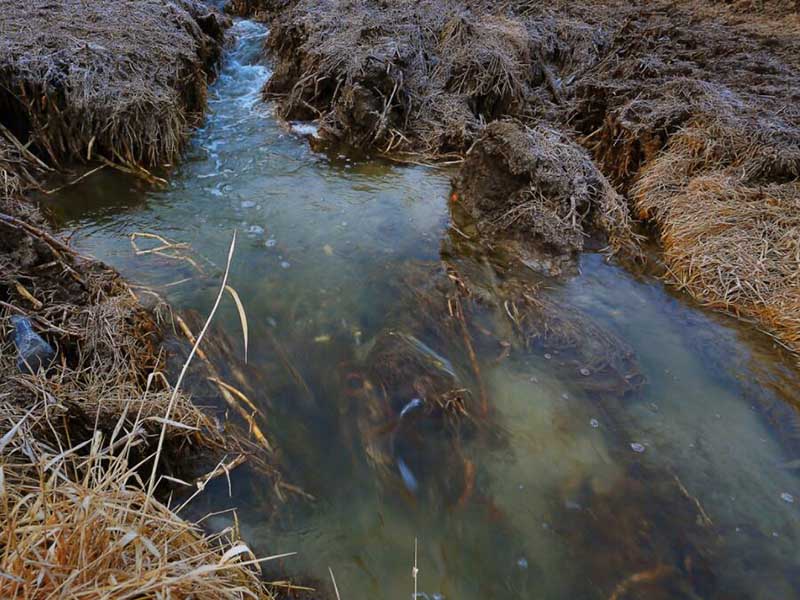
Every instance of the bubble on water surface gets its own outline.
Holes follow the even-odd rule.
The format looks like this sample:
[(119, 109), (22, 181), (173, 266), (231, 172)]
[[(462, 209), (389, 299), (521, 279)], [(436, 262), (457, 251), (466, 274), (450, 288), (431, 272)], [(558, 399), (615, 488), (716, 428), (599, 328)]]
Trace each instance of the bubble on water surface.
[(630, 444), (631, 449), (635, 452), (639, 453), (643, 453), (646, 449), (644, 445), (640, 443), (636, 442)]
[(280, 267), (284, 269), (288, 269), (290, 267), (290, 263), (287, 261), (283, 261), (280, 263)]
[(785, 492), (780, 494), (780, 496), (783, 501), (789, 503), (794, 503), (794, 498), (792, 494)]
[(590, 426), (593, 428), (598, 428), (600, 424), (598, 420), (594, 418), (590, 419)]
[(526, 558), (522, 557), (517, 560), (517, 566), (522, 569), (527, 569), (528, 567), (528, 562)]

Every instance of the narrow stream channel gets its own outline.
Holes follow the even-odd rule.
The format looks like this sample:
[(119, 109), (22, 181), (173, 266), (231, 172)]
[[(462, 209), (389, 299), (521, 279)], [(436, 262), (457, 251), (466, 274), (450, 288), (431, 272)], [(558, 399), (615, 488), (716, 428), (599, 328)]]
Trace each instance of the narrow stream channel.
[[(259, 57), (268, 30), (250, 21), (235, 22), (236, 41), (210, 94), (209, 115), (164, 189), (152, 190), (137, 180), (105, 170), (48, 200), (65, 232), (76, 230), (74, 245), (114, 266), (127, 278), (160, 290), (174, 307), (208, 312), (233, 230), (240, 235), (230, 280), (246, 305), (251, 331), (250, 367), (265, 373), (260, 405), (294, 482), (316, 497), (314, 502), (293, 502), (274, 516), (245, 492), (228, 499), (226, 484), (210, 489), (203, 506), (216, 511), (236, 505), (244, 537), (261, 553), (299, 552), (283, 565), (291, 574), (326, 580), (331, 566), (344, 599), (407, 598), (413, 593), (414, 539), (418, 539), (418, 590), (430, 599), (549, 598), (784, 598), (799, 597), (800, 419), (791, 403), (800, 404), (797, 372), (765, 337), (729, 319), (699, 311), (651, 278), (634, 274), (587, 252), (574, 273), (553, 281), (507, 267), (500, 282), (483, 286), (488, 296), (514, 279), (535, 285), (573, 333), (564, 350), (533, 347), (506, 353), (513, 332), (503, 300), (478, 315), (485, 338), (474, 337), (480, 383), (458, 332), (447, 339), (426, 297), (450, 282), (441, 261), (480, 281), (497, 261), (450, 228), (448, 171), (318, 154), (310, 149), (300, 126), (291, 130), (277, 122), (258, 94), (270, 71)], [(447, 423), (432, 423), (410, 402), (438, 377), (458, 382), (470, 408), (485, 394), (491, 406), (491, 426), (485, 426), (473, 407), (473, 423), (454, 433)], [(203, 258), (208, 277), (200, 277), (190, 264), (153, 255), (135, 256), (128, 238), (135, 232), (155, 233), (190, 245), (189, 255)], [(396, 387), (382, 392), (368, 378), (392, 360), (395, 352), (412, 352), (429, 378), (416, 378), (399, 358)], [(270, 338), (277, 339), (310, 390), (305, 398), (278, 358)], [(226, 305), (218, 323), (233, 335), (240, 329), (234, 308)], [(600, 364), (624, 377), (612, 388), (596, 376)]]

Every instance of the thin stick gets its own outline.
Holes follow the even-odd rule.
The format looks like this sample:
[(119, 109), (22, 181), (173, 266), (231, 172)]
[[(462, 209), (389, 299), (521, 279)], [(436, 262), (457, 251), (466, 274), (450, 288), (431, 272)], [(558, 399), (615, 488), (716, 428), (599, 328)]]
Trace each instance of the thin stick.
[(419, 574), (418, 565), (418, 541), (415, 536), (414, 547), (414, 565), (412, 571), (412, 575), (414, 582), (414, 599), (418, 598), (418, 572)]
[(58, 187), (51, 190), (44, 190), (44, 194), (50, 195), (60, 191), (75, 184), (97, 172), (103, 169), (108, 165), (103, 164), (83, 174), (77, 178), (63, 185)]
[[(263, 446), (266, 449), (271, 452), (272, 448), (267, 439), (256, 422), (253, 416), (238, 402), (232, 392), (234, 389), (238, 395), (245, 396), (243, 394), (231, 386), (222, 382), (216, 369), (213, 364), (203, 350), (198, 347), (197, 354), (205, 364), (211, 376), (207, 378), (212, 382), (215, 383), (222, 397), (229, 406), (238, 412), (243, 419), (249, 424), (250, 431)], [(173, 317), (186, 337), (193, 346), (198, 346), (198, 340), (193, 334), (183, 319), (177, 313)], [(252, 407), (261, 414), (248, 399), (247, 404)]]
[[(174, 388), (167, 408), (165, 418), (169, 419), (177, 398), (183, 380), (188, 370), (189, 365), (197, 351), (199, 345), (206, 333), (224, 295), (236, 242), (236, 232), (234, 231), (227, 258), (226, 266), (219, 291), (213, 307), (184, 364)], [(145, 502), (145, 505), (149, 503), (154, 491), (156, 480), (156, 473), (166, 434), (166, 423), (161, 428), (157, 449), (155, 454)], [(143, 516), (146, 511), (142, 510)]]
[(341, 600), (338, 588), (336, 582), (334, 574), (331, 567), (329, 565), (329, 569), (330, 577), (331, 577), (334, 588), (335, 593), (337, 600)]
[(472, 368), (476, 378), (479, 390), (481, 401), (481, 416), (488, 416), (489, 408), (488, 396), (482, 379), (479, 365), (466, 324), (460, 299), (457, 292), (454, 297), (456, 308), (456, 319), (459, 323), (461, 329), (462, 335)]
[(304, 393), (308, 401), (315, 403), (314, 395), (306, 382), (300, 373), (290, 360), (284, 348), (270, 330), (266, 329), (266, 334), (269, 340), (276, 352), (280, 361)]

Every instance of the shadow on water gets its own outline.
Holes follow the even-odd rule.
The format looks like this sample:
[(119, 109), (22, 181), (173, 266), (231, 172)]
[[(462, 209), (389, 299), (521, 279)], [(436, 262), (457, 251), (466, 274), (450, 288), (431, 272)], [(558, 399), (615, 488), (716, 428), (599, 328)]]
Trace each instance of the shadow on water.
[[(664, 289), (651, 275), (634, 275), (592, 253), (562, 264), (530, 255), (521, 262), (501, 244), (490, 251), (470, 238), (468, 222), (451, 229), (448, 171), (314, 153), (302, 137), (309, 128), (280, 125), (258, 95), (270, 69), (257, 58), (267, 32), (262, 26), (241, 20), (233, 27), (237, 40), (211, 93), (209, 116), (164, 190), (151, 190), (119, 173), (101, 172), (47, 200), (66, 231), (77, 229), (76, 246), (116, 266), (125, 276), (159, 290), (181, 312), (200, 315), (209, 310), (232, 230), (241, 232), (231, 280), (247, 307), (251, 342), (249, 365), (242, 364), (236, 310), (226, 305), (216, 325), (219, 370), (244, 387), (266, 415), (266, 428), (292, 481), (317, 499), (311, 502), (294, 498), (273, 512), (267, 481), (244, 469), (232, 473), (233, 499), (223, 478), (213, 483), (193, 508), (200, 513), (236, 506), (244, 537), (262, 553), (299, 551), (279, 569), (324, 580), (331, 565), (347, 598), (408, 597), (415, 539), (419, 542), (419, 591), (451, 598), (787, 598), (800, 594), (797, 558), (800, 450), (798, 373), (764, 336), (730, 319), (704, 313)], [(186, 261), (158, 255), (135, 256), (128, 236), (149, 231), (189, 245), (202, 273)], [(209, 522), (221, 526), (230, 519), (222, 515)], [(557, 280), (539, 273), (561, 271)]]

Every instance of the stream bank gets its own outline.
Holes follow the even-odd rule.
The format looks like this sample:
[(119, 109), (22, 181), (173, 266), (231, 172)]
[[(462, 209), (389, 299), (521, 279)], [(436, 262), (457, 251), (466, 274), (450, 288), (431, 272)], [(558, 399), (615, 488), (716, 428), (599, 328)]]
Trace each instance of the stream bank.
[[(71, 248), (67, 237), (53, 235), (52, 223), (30, 199), (35, 194), (56, 194), (60, 186), (107, 168), (134, 174), (140, 181), (158, 182), (150, 170), (177, 159), (193, 128), (203, 117), (208, 82), (215, 76), (229, 19), (195, 1), (104, 3), (68, 2), (0, 2), (0, 81), (0, 332), (0, 479), (2, 531), (0, 540), (0, 596), (9, 598), (76, 597), (153, 597), (195, 595), (210, 598), (273, 597), (260, 576), (254, 556), (238, 540), (235, 528), (211, 534), (179, 514), (167, 488), (185, 478), (199, 488), (248, 456), (270, 468), (242, 432), (222, 434), (215, 423), (180, 390), (165, 379), (164, 320), (168, 310), (145, 310), (129, 284), (112, 268)], [(21, 332), (27, 323), (56, 357), (32, 374), (17, 362), (24, 348)]]
[[(127, 279), (157, 290), (196, 333), (214, 301), (233, 228), (241, 233), (229, 281), (247, 307), (251, 343), (245, 364), (239, 339), (226, 334), (242, 327), (234, 305), (224, 307), (204, 351), (224, 380), (237, 383), (255, 406), (252, 419), (266, 433), (291, 481), (280, 488), (271, 477), (240, 468), (210, 481), (189, 514), (220, 531), (238, 524), (247, 542), (264, 555), (281, 548), (302, 553), (267, 570), (269, 579), (297, 573), (328, 581), (328, 564), (349, 598), (409, 594), (416, 537), (422, 590), (430, 597), (743, 598), (796, 596), (797, 490), (797, 373), (783, 354), (751, 329), (705, 313), (668, 292), (644, 270), (624, 270), (589, 248), (563, 264), (546, 252), (538, 264), (522, 265), (502, 242), (488, 247), (475, 224), (451, 198), (451, 171), (311, 151), (304, 138), (314, 130), (306, 123), (283, 123), (274, 118), (275, 104), (259, 102), (259, 92), (271, 70), (258, 58), (267, 30), (242, 20), (232, 30), (237, 39), (210, 94), (208, 119), (189, 141), (183, 162), (170, 172), (167, 186), (154, 187), (134, 175), (103, 170), (41, 200), (62, 234), (71, 235), (75, 249), (114, 265)], [(231, 413), (202, 373), (191, 388), (222, 424)], [(158, 234), (165, 240), (145, 248), (141, 234)], [(292, 498), (275, 510), (274, 493)], [(238, 507), (238, 519), (219, 511)], [(556, 263), (561, 277), (547, 276)]]
[[(790, 349), (800, 351), (800, 265), (797, 255), (800, 207), (800, 112), (797, 107), (800, 84), (800, 14), (790, 1), (747, 7), (684, 1), (650, 3), (645, 8), (615, 1), (541, 4), (526, 1), (495, 3), (467, 0), (430, 0), (410, 2), (300, 0), (283, 2), (234, 2), (231, 9), (257, 16), (270, 24), (269, 54), (276, 62), (275, 73), (264, 88), (265, 98), (273, 100), (282, 119), (317, 119), (322, 139), (409, 160), (457, 160), (469, 154), (460, 180), (491, 171), (495, 187), (502, 190), (502, 201), (487, 212), (485, 189), (465, 185), (458, 200), (482, 217), (477, 226), (489, 243), (500, 236), (535, 240), (556, 253), (575, 254), (592, 226), (605, 235), (609, 250), (637, 258), (636, 240), (628, 230), (635, 221), (662, 246), (667, 280), (702, 304), (755, 323)], [(490, 123), (505, 120), (505, 152), (522, 171), (498, 169), (496, 160), (480, 166), (481, 157), (494, 157), (498, 138)], [(576, 149), (554, 154), (557, 170), (526, 170), (521, 164), (542, 159), (542, 129), (553, 130), (546, 145), (552, 152), (571, 143)], [(557, 178), (574, 179), (593, 193), (552, 185)], [(592, 154), (594, 174), (587, 178), (580, 145)], [(607, 193), (605, 180), (612, 182), (616, 196)], [(536, 144), (516, 143), (528, 136)]]

